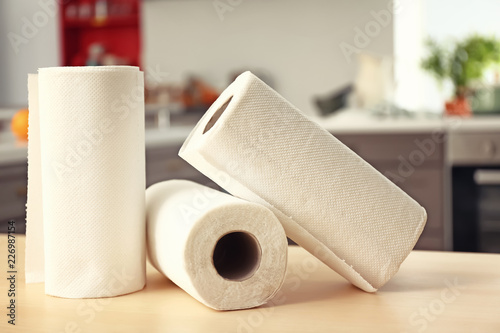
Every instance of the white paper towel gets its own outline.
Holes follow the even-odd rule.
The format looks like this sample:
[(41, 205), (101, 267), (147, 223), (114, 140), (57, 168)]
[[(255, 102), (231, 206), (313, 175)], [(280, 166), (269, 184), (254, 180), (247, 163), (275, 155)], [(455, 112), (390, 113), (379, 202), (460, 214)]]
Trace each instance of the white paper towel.
[[(128, 293), (142, 289), (145, 283), (145, 152), (144, 129), (144, 75), (136, 67), (120, 66), (104, 67), (64, 67), (39, 69), (38, 88), (40, 143), (37, 142), (36, 109), (36, 80), (30, 76), (30, 115), (29, 172), (26, 265), (27, 282), (37, 282), (44, 267), (45, 292), (50, 295), (71, 298), (104, 297)], [(39, 185), (42, 193), (43, 219), (39, 214)], [(42, 153), (36, 154), (39, 146)]]
[(251, 73), (247, 72), (238, 77), (221, 95), (195, 127), (179, 152), (180, 156), (235, 196), (266, 205), (276, 214), (282, 223), (288, 236), (359, 288), (371, 292), (376, 291), (392, 277), (414, 246), (426, 222), (426, 212), (420, 205), (329, 133), (302, 115), (300, 111)]
[(244, 201), (226, 194), (186, 180), (170, 180), (153, 185), (146, 190), (148, 256), (153, 266), (192, 296), (204, 304), (218, 310), (234, 310), (254, 307), (263, 304), (277, 292), (283, 281), (286, 272), (287, 242), (284, 230), (278, 220), (270, 210), (261, 205)]

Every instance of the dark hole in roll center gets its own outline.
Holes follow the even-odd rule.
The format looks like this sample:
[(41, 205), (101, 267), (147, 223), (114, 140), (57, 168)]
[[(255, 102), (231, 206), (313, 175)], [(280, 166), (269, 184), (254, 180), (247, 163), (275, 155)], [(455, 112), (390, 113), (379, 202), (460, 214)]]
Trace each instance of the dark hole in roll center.
[(228, 280), (233, 280), (240, 281), (245, 280), (251, 277), (259, 267), (261, 256), (261, 248), (254, 236), (246, 232), (241, 231), (239, 232), (232, 232), (225, 235), (219, 239), (214, 249), (213, 256), (213, 263), (215, 268), (220, 276)]
[(204, 134), (212, 128), (221, 116), (223, 112), (224, 112), (231, 101), (232, 99), (232, 95), (213, 115), (206, 125), (204, 130), (203, 133)]

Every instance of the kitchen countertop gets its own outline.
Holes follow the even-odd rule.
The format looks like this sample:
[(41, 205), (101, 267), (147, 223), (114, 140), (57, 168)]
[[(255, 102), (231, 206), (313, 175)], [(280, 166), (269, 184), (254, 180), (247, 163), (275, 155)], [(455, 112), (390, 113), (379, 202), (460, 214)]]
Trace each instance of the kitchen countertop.
[[(384, 332), (500, 332), (500, 254), (413, 251), (402, 265), (395, 277), (376, 293), (366, 293), (353, 286), (301, 248), (289, 247), (288, 273), (281, 291), (265, 306), (249, 310), (218, 312), (202, 305), (163, 276), (148, 264), (147, 271), (147, 285), (144, 290), (119, 297), (103, 299), (65, 299), (44, 295), (44, 284), (24, 284), (24, 235), (16, 237), (16, 329), (7, 324), (6, 312), (8, 283), (5, 277), (0, 280), (2, 319), (0, 323), (0, 331), (25, 332), (198, 332), (322, 332), (345, 331)], [(0, 250), (4, 257), (1, 261), (1, 271), (7, 276), (7, 237), (3, 233), (0, 237)]]
[(415, 113), (410, 116), (405, 116), (391, 117), (376, 115), (365, 110), (351, 109), (344, 109), (330, 116), (324, 117), (311, 117), (309, 118), (334, 134), (361, 134), (384, 133), (388, 134), (395, 133), (430, 133), (434, 131), (475, 132), (481, 131), (492, 132), (500, 132), (500, 116), (477, 116), (469, 118), (451, 117), (444, 118), (436, 114), (426, 113)]
[[(435, 131), (460, 132), (489, 132), (500, 133), (500, 117), (490, 116), (492, 117), (483, 116), (466, 119), (460, 118), (443, 118), (430, 114), (421, 114), (411, 117), (385, 118), (371, 114), (365, 110), (346, 109), (327, 117), (309, 117), (333, 134), (370, 134), (431, 133)], [(162, 147), (168, 145), (180, 145), (186, 139), (194, 125), (190, 126), (173, 126), (166, 128), (156, 128), (146, 129), (146, 148)], [(26, 160), (27, 150), (26, 144), (17, 142), (10, 131), (0, 132), (0, 165), (20, 163)]]

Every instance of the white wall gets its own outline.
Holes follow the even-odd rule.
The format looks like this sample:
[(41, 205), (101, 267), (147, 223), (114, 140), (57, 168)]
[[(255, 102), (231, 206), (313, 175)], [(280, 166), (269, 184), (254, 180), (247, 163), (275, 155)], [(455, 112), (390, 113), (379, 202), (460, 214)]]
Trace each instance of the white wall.
[(496, 34), (500, 39), (500, 1), (496, 0), (477, 0), (473, 1), (465, 0), (424, 0), (424, 7), (425, 11), (424, 24), (426, 32), (431, 36), (435, 38), (441, 39), (449, 37), (456, 38), (462, 38), (468, 36), (474, 32), (487, 35)]
[(401, 0), (403, 10), (396, 13), (394, 21), (394, 57), (395, 63), (394, 67), (395, 71), (395, 103), (400, 107), (412, 110), (420, 110), (425, 108), (424, 105), (427, 100), (424, 96), (424, 88), (422, 83), (426, 78), (419, 65), (424, 54), (422, 45), (425, 35), (423, 24), (423, 4), (422, 0)]
[[(193, 0), (189, 1), (145, 1), (143, 10), (144, 34), (144, 62), (146, 66), (157, 67), (170, 74), (166, 81), (178, 82), (189, 73), (196, 73), (222, 90), (228, 83), (228, 74), (233, 70), (258, 68), (272, 74), (276, 89), (305, 113), (314, 113), (314, 108), (311, 97), (329, 92), (355, 79), (355, 60), (349, 63), (339, 47), (342, 42), (354, 45), (355, 27), (363, 29), (367, 23), (374, 20), (370, 12), (392, 7), (388, 0), (361, 0), (357, 1), (343, 0), (220, 0), (232, 9), (224, 13), (222, 21), (219, 17), (212, 0)], [(393, 55), (393, 30), (391, 19), (389, 24), (372, 37), (364, 51), (385, 55)]]
[[(0, 107), (27, 107), (27, 73), (36, 73), (39, 67), (55, 66), (59, 65), (58, 19), (54, 0), (48, 0), (12, 1), (0, 1)], [(17, 41), (23, 40), (13, 45), (9, 39), (9, 36)], [(40, 5), (46, 2), (50, 5)]]

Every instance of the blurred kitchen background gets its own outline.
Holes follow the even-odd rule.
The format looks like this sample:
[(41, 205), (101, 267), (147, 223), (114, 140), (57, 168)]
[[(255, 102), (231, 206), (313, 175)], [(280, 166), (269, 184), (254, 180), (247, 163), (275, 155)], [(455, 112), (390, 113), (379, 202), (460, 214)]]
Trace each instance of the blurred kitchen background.
[(493, 0), (399, 0), (155, 0), (32, 0), (34, 1), (0, 1), (0, 230), (6, 230), (7, 221), (14, 219), (20, 232), (24, 230), (27, 176), (26, 145), (27, 95), (27, 73), (35, 73), (40, 66), (139, 65), (146, 75), (146, 154), (147, 184), (174, 178), (184, 178), (217, 187), (176, 155), (179, 148), (196, 122), (225, 87), (241, 72), (251, 70), (315, 121), (324, 127), (427, 208), (429, 219), (416, 249), (500, 252), (500, 38), (500, 2)]

